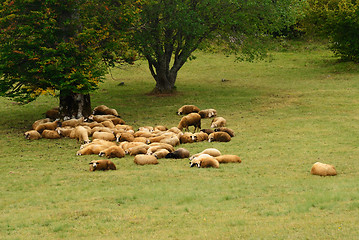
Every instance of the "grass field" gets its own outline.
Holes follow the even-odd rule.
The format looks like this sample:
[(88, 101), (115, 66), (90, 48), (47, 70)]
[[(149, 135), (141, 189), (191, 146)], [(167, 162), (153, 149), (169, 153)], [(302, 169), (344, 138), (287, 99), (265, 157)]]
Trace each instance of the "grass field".
[[(237, 135), (228, 143), (197, 143), (182, 145), (193, 154), (209, 147), (216, 147), (224, 154), (238, 154), (242, 159), (242, 163), (221, 165), (219, 169), (206, 169), (190, 168), (187, 160), (161, 160), (157, 166), (138, 166), (133, 163), (133, 156), (114, 160), (119, 170), (104, 172), (88, 172), (88, 162), (99, 158), (95, 156), (75, 156), (80, 144), (70, 139), (27, 141), (22, 134), (31, 128), (32, 122), (43, 117), (46, 110), (59, 104), (55, 98), (44, 96), (29, 104), (22, 106), (0, 97), (0, 172), (1, 176), (0, 239), (358, 239), (359, 227), (359, 65), (347, 62), (340, 62), (327, 50), (317, 45), (305, 45), (289, 51), (273, 52), (271, 61), (248, 63), (234, 62), (234, 58), (216, 54), (196, 53), (197, 59), (187, 63), (179, 73), (177, 84), (178, 93), (174, 96), (153, 96), (146, 94), (155, 86), (145, 62), (138, 62), (121, 70), (114, 70), (91, 99), (93, 106), (103, 104), (116, 109), (127, 123), (136, 127), (161, 124), (169, 127), (176, 126), (180, 119), (175, 113), (182, 104), (194, 104), (201, 108), (216, 108), (219, 115), (227, 119), (228, 127), (234, 129)], [(333, 164), (339, 173), (334, 177), (320, 177), (310, 175), (310, 167), (317, 161)], [(210, 120), (202, 121), (202, 127), (209, 128)]]

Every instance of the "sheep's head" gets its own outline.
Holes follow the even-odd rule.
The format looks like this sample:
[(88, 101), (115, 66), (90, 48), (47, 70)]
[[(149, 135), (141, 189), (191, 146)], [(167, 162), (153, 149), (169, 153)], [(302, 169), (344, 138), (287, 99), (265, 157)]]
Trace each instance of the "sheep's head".
[(98, 164), (100, 164), (96, 161), (92, 161), (89, 163), (90, 167), (90, 171), (95, 171), (97, 167)]
[(101, 151), (99, 154), (99, 156), (103, 157), (104, 155), (105, 157), (105, 152)]

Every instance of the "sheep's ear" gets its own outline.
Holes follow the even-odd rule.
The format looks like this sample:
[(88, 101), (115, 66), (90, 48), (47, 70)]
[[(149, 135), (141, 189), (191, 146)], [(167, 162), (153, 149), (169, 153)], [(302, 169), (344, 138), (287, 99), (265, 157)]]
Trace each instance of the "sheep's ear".
[(90, 162), (89, 165), (90, 163), (90, 165), (94, 163)]

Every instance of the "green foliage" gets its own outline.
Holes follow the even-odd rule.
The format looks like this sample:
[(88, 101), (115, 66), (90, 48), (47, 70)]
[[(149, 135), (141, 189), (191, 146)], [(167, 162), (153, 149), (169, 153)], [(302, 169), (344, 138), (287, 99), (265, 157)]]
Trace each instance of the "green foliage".
[[(15, 1), (5, 0), (0, 7), (0, 94), (22, 102), (28, 102), (33, 100), (43, 93), (50, 93), (55, 94), (56, 90), (86, 94), (97, 89), (99, 83), (106, 72), (106, 64), (102, 61), (105, 57), (109, 66), (120, 60), (131, 61), (131, 57), (126, 56), (124, 48), (119, 47), (122, 43), (119, 38), (122, 30), (129, 26), (128, 21), (128, 13), (124, 14), (127, 20), (120, 20), (123, 6), (116, 6), (111, 9), (108, 5), (113, 1), (79, 1), (71, 0), (61, 1), (21, 0)], [(117, 25), (123, 25), (121, 29), (115, 30), (112, 26), (115, 20)]]
[(342, 57), (342, 59), (359, 62), (359, 1), (355, 0), (335, 0), (317, 1), (311, 0), (307, 2), (307, 7), (306, 9), (307, 17), (306, 21), (312, 25), (315, 29), (319, 29), (322, 35), (329, 38), (333, 52)]

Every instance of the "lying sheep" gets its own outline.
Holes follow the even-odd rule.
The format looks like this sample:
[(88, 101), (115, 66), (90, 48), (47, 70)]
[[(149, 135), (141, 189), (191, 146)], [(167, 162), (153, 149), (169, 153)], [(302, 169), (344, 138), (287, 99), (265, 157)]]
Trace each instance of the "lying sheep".
[(156, 127), (155, 125), (154, 130), (166, 131), (169, 129), (165, 126), (159, 125), (157, 126)]
[(126, 141), (129, 142), (133, 142), (135, 138), (133, 135), (133, 134), (126, 132), (122, 133), (120, 133), (116, 134), (116, 141), (118, 142), (122, 142)]
[(208, 137), (208, 142), (218, 141), (221, 142), (227, 142), (231, 141), (231, 138), (229, 134), (225, 132), (213, 132), (215, 133), (211, 133)]
[(96, 115), (103, 115), (105, 114), (105, 110), (108, 109), (110, 109), (105, 105), (100, 105), (98, 106), (93, 109), (93, 113), (91, 114)]
[(153, 155), (137, 154), (139, 155), (136, 155), (134, 159), (134, 163), (136, 163), (138, 165), (156, 164), (158, 164), (159, 163), (156, 157)]
[(105, 171), (106, 170), (116, 170), (116, 166), (115, 165), (112, 161), (108, 160), (94, 160), (89, 163), (90, 165), (90, 171), (94, 171), (101, 170)]
[(60, 124), (60, 122), (58, 121), (55, 121), (51, 122), (41, 123), (36, 126), (35, 130), (39, 132), (40, 133), (41, 133), (45, 130), (55, 130)]
[(218, 128), (217, 128), (213, 131), (218, 132), (226, 132), (232, 137), (236, 136), (235, 135), (233, 130), (229, 128), (225, 127), (220, 127)]
[(327, 176), (333, 176), (337, 175), (337, 172), (334, 166), (332, 165), (322, 163), (318, 162), (316, 162), (312, 167), (310, 172), (311, 172), (312, 175)]
[(83, 123), (84, 122), (84, 118), (83, 117), (79, 119), (71, 119), (63, 121), (61, 125), (63, 127), (72, 127), (74, 128), (79, 125)]
[(87, 129), (85, 127), (81, 126), (78, 126), (73, 130), (75, 138), (78, 139), (79, 143), (80, 142), (86, 143), (85, 144), (90, 142), (89, 137), (89, 133)]
[(200, 131), (208, 134), (208, 135), (214, 132), (214, 130), (210, 129), (201, 129)]
[(206, 149), (201, 152), (197, 154), (192, 155), (189, 159), (190, 160), (195, 159), (193, 158), (200, 156), (198, 155), (207, 154), (213, 157), (217, 157), (221, 155), (221, 153), (218, 149), (214, 148), (208, 148)]
[(177, 134), (182, 133), (182, 131), (176, 127), (173, 127), (168, 130), (169, 131)]
[(56, 107), (51, 109), (47, 111), (46, 112), (45, 114), (47, 119), (48, 118), (55, 120), (55, 119), (59, 119), (60, 117), (60, 112), (58, 107)]
[(197, 113), (191, 113), (186, 116), (182, 117), (182, 118), (179, 123), (177, 128), (182, 131), (184, 127), (187, 131), (189, 131), (188, 127), (191, 126), (195, 126), (194, 131), (195, 133), (197, 129), (200, 130), (201, 128), (201, 116)]
[(103, 127), (95, 127), (91, 129), (91, 135), (96, 132), (104, 132), (113, 133), (113, 129), (112, 131), (110, 128), (102, 126)]
[(128, 155), (134, 156), (140, 154), (146, 154), (149, 147), (149, 145), (139, 145), (141, 146), (137, 146), (129, 148), (125, 151), (125, 154), (130, 154)]
[(167, 154), (165, 157), (166, 158), (180, 159), (187, 158), (191, 155), (190, 154), (188, 150), (184, 148), (178, 148), (178, 149), (172, 152)]
[(100, 139), (110, 141), (115, 141), (116, 139), (115, 140), (115, 135), (113, 133), (103, 132), (94, 132), (92, 136), (93, 139)]
[(133, 134), (135, 138), (136, 137), (143, 137), (148, 138), (153, 137), (153, 134), (151, 132), (147, 131), (138, 131)]
[(197, 113), (200, 114), (201, 118), (207, 118), (216, 117), (217, 115), (217, 111), (214, 109), (204, 109), (206, 110), (202, 110)]
[(108, 158), (112, 158), (116, 157), (119, 158), (123, 158), (125, 155), (125, 151), (119, 146), (112, 146), (103, 150), (99, 153), (99, 156), (106, 156)]
[(214, 158), (220, 163), (241, 163), (241, 160), (239, 156), (235, 155), (220, 155), (222, 156), (218, 156)]
[(187, 132), (188, 133), (184, 133), (180, 138), (180, 143), (183, 144), (188, 143), (192, 143), (194, 142), (192, 136), (192, 134)]
[(139, 131), (153, 132), (154, 130), (155, 129), (151, 126), (141, 126), (143, 127), (139, 127), (138, 130)]
[(167, 154), (168, 155), (170, 152), (166, 149), (160, 149), (156, 151), (151, 155), (153, 155), (158, 159), (165, 158)]
[(82, 149), (88, 146), (93, 145), (101, 145), (107, 148), (109, 147), (116, 146), (116, 143), (115, 142), (99, 139), (95, 139), (90, 143), (84, 144), (80, 146), (80, 149)]
[(80, 156), (83, 155), (87, 155), (96, 154), (98, 155), (99, 153), (109, 147), (106, 146), (97, 144), (91, 144), (79, 150), (76, 155)]
[(147, 154), (150, 155), (159, 150), (160, 149), (165, 149), (169, 151), (169, 152), (173, 152), (174, 151), (174, 147), (171, 145), (164, 143), (159, 143), (161, 144), (151, 145), (150, 144), (150, 148), (147, 150)]
[(57, 139), (61, 138), (61, 137), (57, 131), (53, 130), (47, 130), (47, 129), (43, 131), (42, 132), (41, 134), (42, 138), (51, 139)]
[(101, 124), (105, 127), (112, 129), (115, 128), (115, 124), (110, 120), (105, 120), (107, 121), (102, 121)]
[(211, 167), (215, 168), (219, 168), (219, 162), (213, 157), (207, 154), (203, 154), (199, 156), (190, 161), (190, 167), (196, 166), (199, 168), (207, 168)]
[(146, 144), (141, 142), (121, 142), (119, 146), (121, 146), (124, 151), (129, 150), (127, 149), (132, 148), (138, 146), (148, 146), (148, 148), (150, 147)]
[(110, 119), (114, 125), (124, 125), (126, 122), (122, 119), (118, 117)]
[(44, 119), (40, 119), (35, 121), (32, 125), (32, 129), (35, 130), (36, 130), (36, 127), (41, 124), (51, 122), (51, 119), (50, 118), (46, 118)]
[(34, 130), (31, 130), (24, 133), (26, 139), (31, 140), (37, 140), (41, 138), (42, 137), (40, 133), (38, 131)]
[(225, 119), (222, 117), (217, 117), (213, 119), (211, 123), (211, 128), (215, 128), (224, 127), (226, 126), (226, 119)]
[[(74, 130), (74, 128), (70, 127), (57, 127), (59, 128), (54, 129), (58, 132), (60, 136), (65, 137), (70, 137), (71, 133), (72, 135), (72, 133)], [(74, 137), (74, 132), (73, 135), (71, 136), (73, 139)]]
[(192, 136), (192, 140), (195, 142), (207, 141), (208, 139), (208, 134), (203, 132), (197, 132), (199, 133), (194, 133)]
[(180, 139), (176, 136), (171, 136), (173, 137), (168, 137), (161, 140), (160, 139), (160, 143), (164, 143), (172, 145), (174, 147), (180, 144)]
[(201, 110), (199, 108), (194, 105), (184, 105), (178, 109), (177, 114), (180, 115), (186, 115), (190, 113), (197, 113)]

